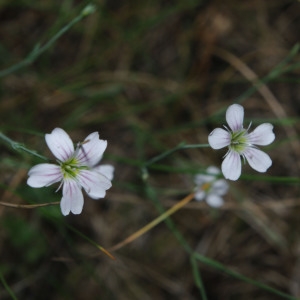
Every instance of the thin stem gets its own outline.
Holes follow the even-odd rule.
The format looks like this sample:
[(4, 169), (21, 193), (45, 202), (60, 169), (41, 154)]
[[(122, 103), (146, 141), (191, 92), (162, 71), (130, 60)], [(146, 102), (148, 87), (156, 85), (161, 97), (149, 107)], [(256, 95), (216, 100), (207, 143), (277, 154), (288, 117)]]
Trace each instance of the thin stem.
[(71, 21), (58, 32), (42, 47), (41, 47), (37, 44), (25, 59), (18, 63), (8, 68), (1, 71), (0, 72), (0, 77), (2, 77), (14, 72), (22, 68), (31, 64), (44, 52), (49, 48), (66, 32), (74, 25), (80, 21), (85, 17), (91, 14), (95, 11), (95, 7), (94, 6), (90, 4), (85, 7), (80, 13), (80, 14)]
[(38, 204), (28, 204), (30, 205), (22, 204), (15, 204), (4, 202), (0, 202), (0, 205), (13, 208), (18, 208), (31, 209), (41, 207), (49, 206), (53, 205), (57, 205), (61, 203), (59, 202), (53, 202)]
[(20, 143), (14, 141), (5, 135), (1, 132), (0, 133), (0, 139), (1, 139), (9, 144), (15, 150), (21, 150), (39, 158), (44, 160), (48, 160), (47, 158), (39, 154), (34, 150), (30, 150)]
[(161, 160), (175, 152), (179, 150), (186, 149), (205, 148), (210, 147), (210, 145), (208, 144), (195, 144), (187, 145), (184, 143), (180, 143), (179, 145), (159, 155), (154, 157), (146, 162), (143, 167), (147, 167), (152, 164), (157, 162), (157, 161)]
[[(196, 260), (192, 257), (192, 256), (194, 252), (179, 230), (177, 229), (175, 224), (174, 223), (171, 218), (167, 217), (164, 221), (170, 230), (186, 252), (187, 252), (191, 260), (192, 267), (195, 283), (198, 288), (202, 297), (202, 300), (207, 300), (207, 298), (204, 285), (201, 276), (200, 272), (197, 268)], [(160, 202), (156, 199), (155, 191), (145, 182), (146, 191), (149, 198), (152, 201), (156, 208), (160, 213), (164, 213), (164, 209)]]
[(11, 289), (8, 285), (1, 271), (0, 272), (0, 280), (2, 283), (4, 287), (9, 294), (13, 300), (18, 300), (17, 298)]
[(201, 277), (199, 269), (197, 263), (197, 261), (193, 255), (191, 255), (190, 258), (190, 260), (192, 268), (194, 278), (196, 286), (197, 286), (200, 291), (202, 299), (203, 300), (207, 300), (207, 296), (206, 295), (205, 290)]
[(163, 221), (178, 210), (191, 201), (194, 197), (194, 193), (191, 193), (183, 199), (168, 210), (142, 228), (131, 235), (124, 240), (113, 246), (110, 250), (113, 251), (117, 250), (132, 242), (144, 234), (157, 225)]
[(78, 235), (85, 239), (86, 240), (97, 248), (102, 252), (107, 255), (107, 256), (113, 260), (115, 260), (115, 257), (107, 250), (89, 238), (79, 231), (73, 227), (69, 225), (66, 226)]
[(299, 300), (299, 299), (277, 290), (267, 285), (247, 277), (237, 272), (231, 270), (225, 267), (225, 266), (218, 262), (208, 258), (198, 253), (194, 253), (193, 256), (196, 259), (207, 265), (208, 265), (213, 268), (221, 271), (228, 274), (229, 275), (238, 279), (246, 282), (253, 285), (270, 292), (272, 293), (291, 300)]

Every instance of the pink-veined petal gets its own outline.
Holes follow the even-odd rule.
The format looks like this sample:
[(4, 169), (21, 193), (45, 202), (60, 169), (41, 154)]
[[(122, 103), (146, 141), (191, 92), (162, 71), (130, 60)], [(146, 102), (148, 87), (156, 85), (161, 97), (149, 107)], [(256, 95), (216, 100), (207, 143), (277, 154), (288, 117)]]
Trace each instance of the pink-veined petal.
[(84, 189), (90, 198), (97, 199), (105, 197), (106, 191), (106, 190), (110, 188), (112, 184), (110, 180), (105, 176), (98, 172), (96, 172), (92, 170), (83, 170), (78, 174), (77, 178), (79, 182)]
[(237, 152), (231, 151), (230, 150), (224, 159), (224, 160), (222, 164), (222, 172), (225, 178), (228, 179), (235, 181), (236, 180), (240, 177), (241, 173), (241, 160), (240, 156)]
[(226, 120), (229, 126), (233, 132), (239, 131), (239, 130), (243, 129), (244, 110), (244, 109), (241, 105), (237, 104), (232, 104), (234, 105), (229, 106), (226, 112)]
[(208, 141), (210, 145), (213, 149), (220, 149), (225, 147), (229, 145), (231, 140), (230, 133), (225, 130), (221, 128), (216, 128), (210, 133), (208, 137)]
[(222, 206), (224, 203), (223, 198), (218, 195), (214, 194), (210, 194), (206, 197), (206, 201), (209, 206), (217, 208)]
[(32, 187), (37, 188), (48, 186), (56, 182), (58, 182), (62, 180), (62, 173), (60, 167), (56, 165), (52, 164), (42, 163), (44, 164), (39, 164), (31, 168), (28, 173), (29, 177), (27, 181), (27, 184)]
[(275, 138), (275, 134), (273, 132), (273, 125), (269, 123), (264, 123), (255, 128), (255, 130), (248, 135), (248, 142), (255, 145), (268, 145), (272, 143), (273, 142)]
[(61, 200), (60, 205), (62, 213), (65, 217), (67, 215), (71, 212), (70, 211), (74, 214), (80, 214), (82, 211), (84, 200), (82, 192), (80, 186), (73, 180), (65, 180), (63, 187), (63, 196)]
[(246, 149), (243, 154), (246, 158), (250, 166), (255, 170), (262, 173), (266, 172), (268, 168), (272, 165), (272, 161), (268, 154), (258, 149), (249, 147), (249, 148)]
[(81, 165), (85, 165), (91, 167), (95, 166), (101, 159), (105, 150), (107, 146), (107, 141), (99, 139), (99, 135), (98, 132), (94, 132), (87, 136), (83, 143), (80, 145), (76, 157)]
[(105, 165), (100, 165), (94, 168), (93, 167), (93, 171), (99, 172), (100, 173), (105, 176), (110, 180), (112, 180), (114, 175), (114, 167), (112, 165), (108, 165), (109, 164)]
[(46, 142), (49, 148), (55, 157), (61, 161), (65, 161), (71, 157), (73, 155), (74, 151), (74, 146), (69, 136), (63, 129), (59, 128), (55, 128), (51, 133), (52, 134), (46, 134), (45, 137)]

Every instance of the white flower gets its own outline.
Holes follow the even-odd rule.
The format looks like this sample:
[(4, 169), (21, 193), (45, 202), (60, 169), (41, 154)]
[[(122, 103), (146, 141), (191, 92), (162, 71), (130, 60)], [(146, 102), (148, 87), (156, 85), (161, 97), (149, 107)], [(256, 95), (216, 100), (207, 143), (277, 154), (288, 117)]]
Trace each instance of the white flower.
[(68, 215), (70, 211), (74, 214), (80, 214), (82, 211), (84, 200), (82, 192), (82, 187), (90, 198), (97, 199), (105, 197), (106, 190), (110, 188), (113, 175), (114, 167), (110, 165), (102, 165), (96, 166), (100, 161), (107, 146), (107, 141), (99, 139), (98, 131), (87, 136), (84, 142), (78, 144), (75, 150), (72, 141), (67, 133), (63, 129), (55, 128), (51, 134), (45, 134), (45, 140), (50, 150), (57, 159), (58, 165), (46, 163), (39, 164), (33, 167), (29, 170), (27, 184), (32, 187), (36, 188), (45, 187), (57, 182), (61, 182), (59, 188), (63, 185), (62, 190), (63, 196), (60, 203), (61, 210), (63, 215)]
[(268, 168), (272, 165), (272, 161), (268, 155), (256, 147), (256, 145), (268, 145), (274, 141), (275, 135), (273, 132), (273, 125), (269, 123), (260, 124), (252, 133), (248, 133), (250, 125), (248, 129), (243, 129), (244, 110), (242, 106), (238, 104), (234, 104), (229, 106), (226, 112), (226, 120), (230, 129), (224, 126), (226, 129), (217, 128), (211, 132), (208, 138), (208, 142), (213, 149), (220, 149), (224, 147), (228, 147), (228, 151), (222, 164), (222, 171), (226, 179), (237, 180), (241, 174), (241, 157), (243, 157), (244, 161), (247, 160), (250, 166), (258, 172), (266, 172)]
[(195, 198), (197, 201), (201, 201), (205, 199), (208, 205), (212, 207), (218, 207), (222, 206), (224, 202), (222, 196), (226, 194), (229, 188), (228, 184), (226, 180), (217, 178), (220, 173), (219, 169), (213, 166), (209, 166), (206, 171), (207, 174), (202, 174), (196, 175), (194, 180), (196, 185), (197, 185), (195, 193)]

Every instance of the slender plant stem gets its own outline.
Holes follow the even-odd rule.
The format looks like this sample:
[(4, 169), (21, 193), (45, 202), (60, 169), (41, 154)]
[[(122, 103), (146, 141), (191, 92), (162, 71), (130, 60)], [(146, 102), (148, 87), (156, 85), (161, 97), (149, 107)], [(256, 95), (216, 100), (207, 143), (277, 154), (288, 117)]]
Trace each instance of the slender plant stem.
[(209, 144), (194, 144), (188, 145), (184, 143), (180, 143), (179, 145), (159, 155), (154, 157), (146, 162), (143, 167), (147, 167), (152, 164), (157, 162), (157, 161), (161, 160), (175, 152), (179, 150), (187, 149), (204, 148), (210, 147)]
[(26, 58), (20, 62), (8, 68), (1, 71), (0, 72), (0, 77), (3, 77), (31, 64), (44, 52), (49, 48), (65, 33), (73, 26), (80, 21), (85, 17), (91, 14), (95, 11), (95, 9), (94, 5), (88, 4), (80, 13), (80, 14), (71, 21), (57, 32), (48, 42), (46, 42), (44, 46), (40, 47), (40, 45), (36, 45)]
[(115, 260), (115, 257), (107, 250), (106, 249), (95, 242), (79, 231), (70, 225), (67, 224), (67, 227), (78, 235), (85, 239), (86, 240), (97, 248), (102, 252), (107, 255), (107, 256), (113, 260)]
[(0, 202), (0, 205), (3, 206), (14, 208), (18, 208), (31, 209), (42, 207), (54, 205), (58, 205), (61, 203), (59, 202), (53, 202), (38, 204), (15, 204), (4, 202)]
[(299, 299), (277, 290), (267, 285), (247, 277), (237, 272), (231, 270), (225, 267), (225, 266), (218, 262), (208, 258), (198, 253), (194, 253), (193, 256), (196, 259), (207, 265), (208, 265), (213, 268), (223, 272), (233, 277), (253, 285), (272, 293), (287, 299), (294, 300), (299, 300)]
[(124, 240), (122, 241), (110, 248), (110, 251), (114, 251), (119, 249), (132, 242), (144, 234), (163, 221), (171, 215), (177, 211), (192, 200), (194, 197), (194, 193), (191, 193), (183, 199), (168, 210), (142, 228), (131, 235)]
[(1, 132), (0, 133), (0, 139), (1, 139), (9, 144), (15, 150), (21, 150), (39, 158), (44, 160), (48, 160), (49, 159), (39, 154), (34, 150), (30, 150), (20, 143), (14, 141), (5, 135)]
[[(190, 260), (191, 258), (192, 259), (193, 251), (192, 249), (181, 233), (176, 227), (174, 223), (171, 218), (167, 217), (164, 221), (165, 222), (167, 226), (175, 237), (182, 246), (185, 251), (189, 254)], [(191, 260), (192, 268), (193, 273), (196, 286), (200, 289), (200, 293), (202, 297), (202, 300), (207, 300), (207, 298), (204, 285), (202, 281), (201, 275), (199, 269), (197, 268), (195, 259), (192, 260), (194, 261)], [(148, 197), (150, 198), (159, 212), (161, 213), (165, 212), (163, 207), (159, 201), (157, 201), (154, 190), (145, 182), (145, 185)]]
[(197, 266), (197, 261), (193, 255), (190, 255), (190, 261), (192, 268), (194, 278), (196, 286), (197, 286), (200, 291), (200, 292), (202, 299), (203, 300), (207, 300), (207, 296), (206, 295), (205, 290), (201, 277), (198, 265)]
[(0, 280), (2, 283), (4, 287), (9, 294), (13, 300), (18, 300), (17, 298), (11, 289), (8, 285), (1, 271), (0, 272)]
[[(264, 77), (261, 79), (257, 80), (257, 81), (254, 86), (251, 87), (247, 90), (241, 95), (235, 99), (235, 102), (239, 103), (248, 98), (258, 90), (261, 86), (270, 82), (276, 78), (280, 77), (279, 76), (297, 69), (299, 69), (300, 65), (300, 63), (295, 63), (290, 66), (286, 65), (298, 54), (300, 47), (298, 42), (292, 49), (286, 58), (285, 58), (276, 66)], [(221, 113), (226, 110), (223, 108), (217, 112), (217, 114)]]

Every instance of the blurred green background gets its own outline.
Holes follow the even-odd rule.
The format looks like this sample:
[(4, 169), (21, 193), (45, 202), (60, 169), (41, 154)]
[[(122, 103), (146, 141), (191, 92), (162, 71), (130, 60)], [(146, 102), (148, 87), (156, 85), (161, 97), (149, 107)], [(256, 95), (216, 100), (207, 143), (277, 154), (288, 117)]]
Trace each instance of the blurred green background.
[[(299, 76), (300, 64), (297, 44), (299, 40), (300, 4), (297, 0), (249, 1), (228, 1), (164, 0), (138, 1), (92, 1), (98, 10), (73, 26), (32, 63), (0, 78), (0, 130), (9, 137), (52, 159), (43, 137), (58, 126), (67, 131), (75, 142), (83, 141), (90, 132), (99, 131), (101, 138), (109, 141), (103, 162), (115, 165), (115, 178), (106, 198), (96, 201), (87, 198), (81, 215), (63, 217), (58, 206), (30, 210), (0, 207), (0, 223), (1, 274), (0, 299), (13, 299), (5, 285), (5, 281), (17, 299), (118, 299), (122, 300), (201, 299), (193, 274), (188, 255), (172, 231), (163, 223), (139, 239), (114, 253), (117, 261), (112, 261), (81, 236), (74, 229), (108, 249), (158, 216), (157, 202), (167, 209), (193, 190), (193, 176), (211, 165), (220, 166), (225, 151), (215, 151), (209, 148), (179, 151), (149, 168), (149, 178), (143, 182), (140, 167), (144, 162), (184, 141), (189, 144), (206, 144), (208, 134), (215, 128), (225, 124), (225, 111), (228, 105), (240, 101), (245, 108), (245, 127), (252, 121), (253, 127), (263, 122), (272, 122), (275, 126), (276, 141), (266, 149), (274, 162), (267, 174), (258, 174), (248, 166), (243, 166), (243, 175), (238, 182), (231, 182), (225, 205), (216, 212), (204, 203), (192, 202), (172, 217), (173, 223), (192, 249), (238, 272), (289, 294), (300, 297), (299, 180), (300, 155), (299, 138)], [(32, 1), (0, 0), (0, 69), (4, 70), (24, 60), (36, 45), (44, 45), (67, 24), (82, 12), (88, 1), (54, 0)], [(55, 193), (56, 186), (34, 190), (26, 185), (27, 170), (41, 160), (23, 152), (17, 152), (1, 141), (1, 201), (17, 204), (54, 202), (61, 199), (61, 191)], [(283, 299), (264, 290), (226, 275), (207, 265), (198, 264), (208, 299)], [(257, 78), (264, 79), (267, 84), (252, 88)]]

